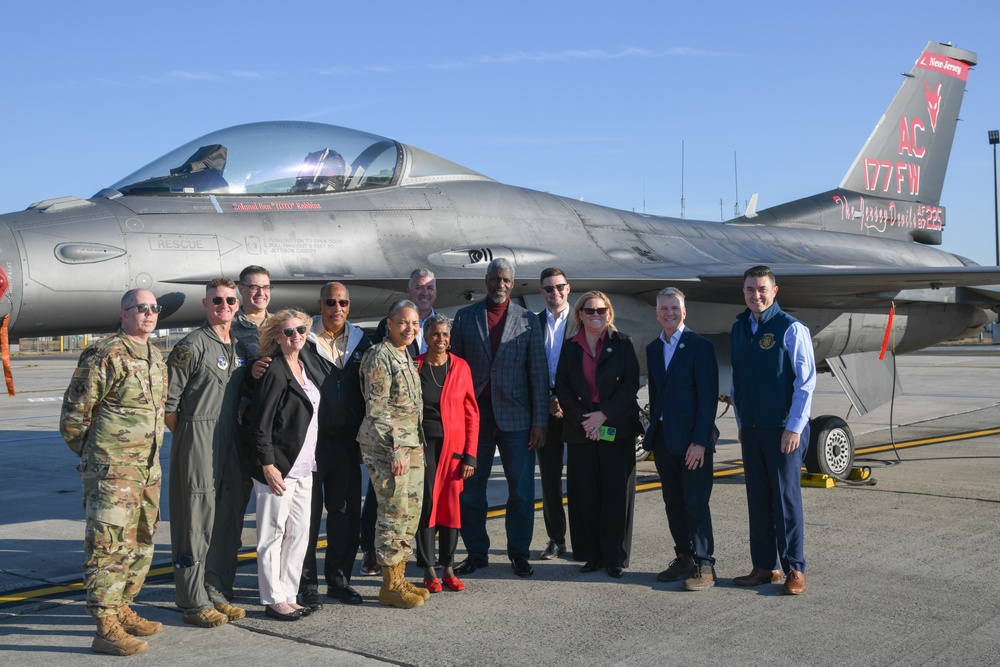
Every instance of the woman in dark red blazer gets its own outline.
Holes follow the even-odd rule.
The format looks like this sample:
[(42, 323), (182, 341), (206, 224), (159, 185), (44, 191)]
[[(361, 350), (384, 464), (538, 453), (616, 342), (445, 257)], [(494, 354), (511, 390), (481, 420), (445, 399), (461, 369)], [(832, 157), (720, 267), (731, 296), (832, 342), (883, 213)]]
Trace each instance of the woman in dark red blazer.
[[(424, 494), (420, 521), (415, 540), (418, 565), (425, 568), (424, 585), (433, 593), (443, 591), (442, 582), (452, 591), (464, 590), (464, 584), (454, 575), (453, 562), (461, 524), (459, 498), (465, 482), (475, 471), (479, 424), (479, 412), (469, 365), (464, 360), (450, 353), (451, 323), (444, 315), (433, 315), (424, 324), (424, 336), (428, 351), (417, 358), (424, 408), (423, 424), (425, 439), (425, 471)], [(438, 580), (435, 565), (434, 532), (439, 534), (440, 552), (438, 560), (442, 567), (442, 580)]]
[(629, 526), (634, 491), (635, 437), (641, 430), (636, 394), (639, 387), (639, 365), (632, 341), (614, 328), (614, 311), (608, 297), (600, 291), (591, 291), (580, 297), (574, 308), (575, 335), (563, 343), (556, 376), (556, 393), (564, 414), (563, 437), (567, 444), (567, 490), (570, 530), (575, 560), (585, 560), (582, 572), (592, 572), (604, 567), (610, 577), (620, 578), (628, 558)]

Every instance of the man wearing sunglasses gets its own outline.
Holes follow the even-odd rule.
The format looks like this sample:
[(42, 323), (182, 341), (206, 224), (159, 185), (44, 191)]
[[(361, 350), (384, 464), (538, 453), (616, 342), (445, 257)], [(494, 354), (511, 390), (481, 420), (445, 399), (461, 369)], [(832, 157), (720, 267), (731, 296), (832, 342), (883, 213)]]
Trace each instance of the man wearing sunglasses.
[(119, 333), (86, 348), (64, 397), (59, 430), (70, 448), (79, 456), (86, 515), (84, 585), (87, 595), (86, 607), (99, 626), (91, 647), (94, 652), (126, 656), (147, 650), (148, 643), (138, 637), (160, 633), (163, 624), (143, 619), (129, 606), (142, 587), (153, 557), (153, 537), (158, 523), (161, 474), (159, 455), (163, 443), (164, 407), (167, 391), (167, 368), (159, 351), (148, 340), (157, 324), (160, 308), (151, 292), (135, 288), (122, 296)]
[(314, 609), (323, 607), (318, 590), (319, 578), (316, 547), (324, 505), (327, 511), (324, 576), (327, 586), (327, 596), (346, 604), (361, 604), (362, 596), (349, 584), (360, 542), (361, 484), (361, 461), (357, 435), (365, 415), (365, 401), (361, 390), (360, 365), (362, 355), (373, 344), (360, 328), (349, 322), (350, 296), (347, 287), (338, 282), (329, 282), (322, 288), (318, 306), (321, 314), (315, 317), (300, 358), (310, 375), (320, 382), (321, 403), (313, 491), (309, 546), (306, 553), (300, 584), (302, 603)]
[(232, 335), (231, 326), (239, 304), (235, 282), (222, 276), (209, 282), (202, 302), (208, 320), (177, 344), (168, 358), (169, 391), (166, 403), (166, 424), (173, 434), (170, 459), (170, 494), (171, 540), (177, 605), (184, 611), (183, 620), (201, 628), (215, 627), (245, 616), (245, 610), (231, 605), (243, 522), (241, 446), (239, 436), (238, 418), (247, 354), (245, 346)]
[(568, 303), (571, 287), (562, 270), (555, 267), (543, 269), (540, 279), (540, 294), (546, 304), (546, 308), (537, 314), (543, 331), (548, 368), (549, 396), (549, 414), (545, 446), (536, 450), (542, 491), (544, 521), (549, 542), (540, 555), (541, 560), (551, 560), (565, 553), (567, 524), (563, 504), (563, 461), (564, 445), (562, 435), (563, 414), (555, 393), (555, 380), (561, 349), (566, 336), (568, 317), (571, 310)]
[(510, 301), (510, 295), (514, 285), (514, 265), (509, 261), (500, 257), (489, 264), (486, 275), (487, 298), (482, 302), (460, 309), (453, 322), (452, 352), (466, 361), (471, 368), (481, 419), (476, 473), (467, 480), (460, 498), (462, 535), (469, 556), (454, 569), (460, 576), (488, 566), (489, 536), (486, 529), (488, 503), (486, 493), (495, 453), (499, 449), (508, 487), (506, 514), (507, 554), (516, 576), (529, 577), (535, 572), (528, 561), (534, 522), (534, 450), (544, 445), (549, 412), (548, 376), (542, 329), (537, 315)]

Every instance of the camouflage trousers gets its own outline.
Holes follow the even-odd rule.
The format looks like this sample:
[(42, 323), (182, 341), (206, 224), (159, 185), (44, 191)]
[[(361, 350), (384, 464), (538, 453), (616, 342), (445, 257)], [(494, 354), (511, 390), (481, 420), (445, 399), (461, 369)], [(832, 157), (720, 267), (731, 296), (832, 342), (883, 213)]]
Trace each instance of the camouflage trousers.
[(380, 452), (374, 454), (362, 445), (362, 456), (371, 478), (378, 505), (375, 532), (375, 549), (377, 562), (381, 565), (392, 566), (406, 559), (413, 553), (413, 539), (419, 524), (423, 494), (424, 474), (424, 456), (421, 447), (410, 448), (409, 468), (406, 474), (395, 477), (391, 471), (391, 459)]
[(86, 511), (84, 582), (87, 610), (94, 618), (116, 615), (121, 606), (132, 602), (141, 589), (152, 561), (154, 549), (153, 540), (159, 518), (159, 503), (161, 476), (158, 465), (152, 472), (147, 468), (130, 469), (135, 473), (132, 479), (112, 478), (99, 478), (84, 472), (82, 476), (84, 506)]

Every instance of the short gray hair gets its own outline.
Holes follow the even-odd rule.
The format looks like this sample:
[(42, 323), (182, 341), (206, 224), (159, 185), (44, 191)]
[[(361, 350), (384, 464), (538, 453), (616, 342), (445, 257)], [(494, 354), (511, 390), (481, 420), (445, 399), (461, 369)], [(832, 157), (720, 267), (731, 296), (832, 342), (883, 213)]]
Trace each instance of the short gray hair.
[(442, 324), (447, 326), (450, 333), (452, 326), (452, 320), (445, 315), (436, 313), (426, 319), (423, 326), (424, 335), (427, 336), (434, 326), (440, 325)]
[(683, 292), (677, 288), (673, 287), (666, 287), (659, 291), (657, 295), (657, 300), (661, 297), (674, 297), (678, 299), (683, 308), (685, 305), (685, 296)]
[(415, 279), (426, 277), (435, 278), (434, 272), (430, 269), (423, 267), (413, 270), (409, 277), (408, 284), (412, 284)]
[(491, 261), (487, 268), (487, 276), (491, 273), (498, 271), (509, 271), (513, 276), (515, 272), (514, 266), (510, 261), (505, 258), (500, 257)]

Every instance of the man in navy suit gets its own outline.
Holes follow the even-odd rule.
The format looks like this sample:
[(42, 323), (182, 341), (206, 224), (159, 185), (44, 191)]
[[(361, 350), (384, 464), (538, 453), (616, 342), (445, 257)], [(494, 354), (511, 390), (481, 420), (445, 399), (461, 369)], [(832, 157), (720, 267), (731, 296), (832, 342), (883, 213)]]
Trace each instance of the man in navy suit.
[(470, 365), (480, 412), (480, 429), (476, 472), (466, 481), (461, 497), (461, 533), (469, 556), (454, 569), (460, 576), (488, 566), (489, 537), (486, 529), (487, 501), (486, 492), (495, 452), (499, 450), (508, 487), (505, 522), (508, 555), (516, 576), (531, 577), (534, 571), (528, 561), (534, 522), (534, 489), (535, 449), (544, 445), (549, 412), (548, 375), (542, 330), (537, 315), (510, 301), (510, 293), (514, 285), (514, 267), (507, 259), (497, 258), (489, 264), (486, 276), (487, 297), (485, 301), (460, 309), (455, 316), (452, 333), (452, 352)]
[(714, 586), (716, 580), (713, 535), (709, 502), (713, 484), (713, 460), (718, 432), (714, 424), (719, 393), (718, 368), (713, 343), (685, 327), (686, 312), (684, 294), (676, 288), (669, 287), (660, 291), (657, 297), (656, 316), (664, 331), (646, 347), (650, 413), (644, 448), (653, 450), (656, 467), (661, 479), (663, 499), (676, 556), (667, 569), (657, 576), (657, 581), (672, 582), (683, 579), (685, 590), (702, 590)]

